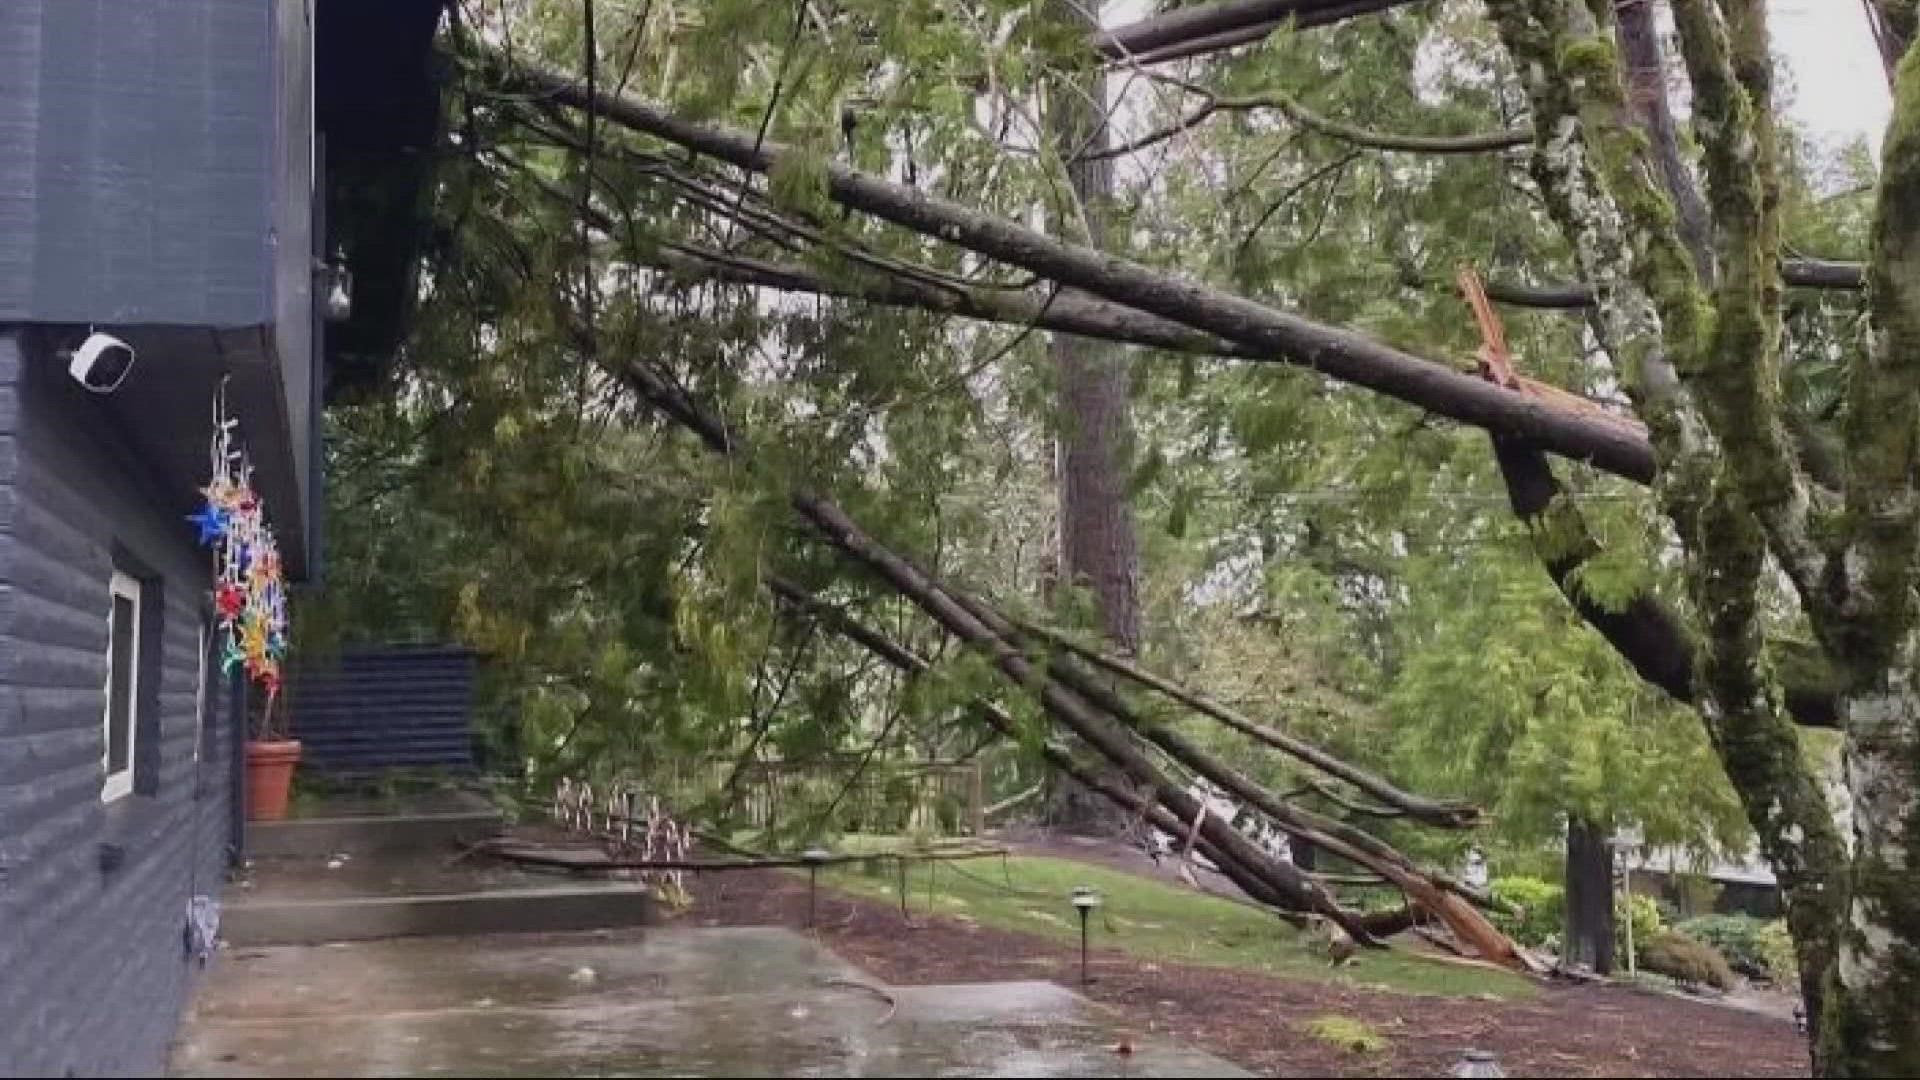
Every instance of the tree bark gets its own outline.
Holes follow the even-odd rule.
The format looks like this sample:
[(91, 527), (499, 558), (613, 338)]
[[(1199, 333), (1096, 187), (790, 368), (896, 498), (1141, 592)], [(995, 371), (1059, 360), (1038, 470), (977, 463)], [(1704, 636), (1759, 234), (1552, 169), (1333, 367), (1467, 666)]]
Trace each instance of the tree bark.
[(1164, 12), (1109, 31), (1095, 29), (1086, 36), (1094, 51), (1111, 60), (1153, 63), (1199, 55), (1255, 41), (1289, 25), (1299, 29), (1327, 25), (1409, 4), (1415, 0), (1219, 0)]
[(1564, 869), (1564, 929), (1561, 961), (1569, 967), (1585, 967), (1602, 976), (1612, 973), (1614, 958), (1614, 919), (1610, 830), (1605, 826), (1578, 816), (1568, 817)]
[[(1138, 654), (1140, 639), (1138, 543), (1127, 481), (1133, 441), (1127, 356), (1117, 344), (1056, 332), (1048, 343), (1057, 381), (1056, 433), (1059, 548), (1066, 582), (1090, 590), (1105, 638), (1124, 655)], [(1056, 236), (1070, 237), (1096, 251), (1106, 248), (1113, 193), (1113, 164), (1103, 153), (1110, 143), (1106, 76), (1097, 69), (1061, 72), (1049, 88), (1046, 119), (1056, 154), (1067, 175), (1070, 196), (1053, 205), (1051, 227)], [(1056, 773), (1049, 817), (1058, 827), (1089, 834), (1111, 834), (1124, 825), (1109, 801), (1081, 788), (1071, 777)], [(1083, 34), (1098, 32), (1097, 7), (1072, 0), (1051, 0), (1048, 17)]]
[(1819, 1063), (1830, 1076), (1920, 1076), (1920, 833), (1920, 614), (1915, 594), (1920, 575), (1920, 432), (1913, 420), (1920, 403), (1920, 154), (1920, 45), (1912, 44), (1916, 7), (1912, 0), (1876, 0), (1893, 47), (1905, 49), (1896, 72), (1894, 112), (1882, 149), (1881, 187), (1873, 226), (1869, 283), (1871, 333), (1849, 369), (1847, 509), (1852, 533), (1829, 567), (1829, 586), (1846, 601), (1826, 611), (1824, 641), (1847, 676), (1845, 772), (1853, 807), (1852, 861), (1847, 902), (1821, 1032)]
[(1620, 47), (1629, 104), (1639, 127), (1646, 133), (1660, 178), (1674, 204), (1680, 236), (1694, 260), (1696, 272), (1709, 283), (1714, 275), (1711, 220), (1706, 205), (1681, 152), (1666, 83), (1666, 66), (1651, 3), (1629, 3), (1616, 6), (1615, 35)]

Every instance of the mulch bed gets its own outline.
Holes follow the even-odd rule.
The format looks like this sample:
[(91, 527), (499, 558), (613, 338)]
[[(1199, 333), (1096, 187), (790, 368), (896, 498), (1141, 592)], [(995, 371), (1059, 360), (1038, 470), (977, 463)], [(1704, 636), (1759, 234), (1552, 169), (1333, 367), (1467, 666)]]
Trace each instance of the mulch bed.
[[(1468, 1046), (1494, 1050), (1508, 1076), (1806, 1076), (1808, 1071), (1804, 1042), (1788, 1021), (1622, 987), (1551, 985), (1528, 1000), (1436, 998), (1360, 990), (1199, 966), (1144, 963), (1115, 952), (1094, 953), (1088, 996), (1116, 1009), (1131, 1030), (1196, 1045), (1261, 1074), (1283, 1076), (1442, 1076)], [(818, 935), (824, 944), (890, 983), (901, 985), (1047, 978), (1072, 987), (1078, 983), (1078, 951), (1032, 936), (917, 914), (907, 924), (898, 908), (821, 888)], [(797, 875), (755, 870), (702, 875), (689, 883), (698, 897), (694, 908), (678, 918), (690, 925), (806, 925), (808, 900), (805, 880)], [(1331, 1046), (1304, 1031), (1308, 1021), (1331, 1013), (1362, 1020), (1388, 1040), (1388, 1050), (1362, 1055)]]

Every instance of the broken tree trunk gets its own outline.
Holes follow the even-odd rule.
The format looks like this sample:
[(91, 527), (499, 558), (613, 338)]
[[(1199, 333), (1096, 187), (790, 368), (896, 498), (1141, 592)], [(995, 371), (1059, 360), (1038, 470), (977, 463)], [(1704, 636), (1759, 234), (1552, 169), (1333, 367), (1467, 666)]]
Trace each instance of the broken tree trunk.
[(1564, 939), (1561, 962), (1572, 968), (1586, 967), (1601, 976), (1612, 974), (1615, 948), (1611, 836), (1607, 826), (1575, 815), (1567, 822), (1564, 870)]

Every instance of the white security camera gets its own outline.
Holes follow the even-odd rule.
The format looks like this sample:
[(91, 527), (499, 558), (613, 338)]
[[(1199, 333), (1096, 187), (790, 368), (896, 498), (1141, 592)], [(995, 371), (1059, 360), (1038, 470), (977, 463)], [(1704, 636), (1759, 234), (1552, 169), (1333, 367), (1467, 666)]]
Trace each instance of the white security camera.
[(114, 392), (130, 372), (136, 357), (134, 349), (125, 342), (109, 334), (93, 332), (72, 352), (68, 373), (90, 392), (103, 395)]

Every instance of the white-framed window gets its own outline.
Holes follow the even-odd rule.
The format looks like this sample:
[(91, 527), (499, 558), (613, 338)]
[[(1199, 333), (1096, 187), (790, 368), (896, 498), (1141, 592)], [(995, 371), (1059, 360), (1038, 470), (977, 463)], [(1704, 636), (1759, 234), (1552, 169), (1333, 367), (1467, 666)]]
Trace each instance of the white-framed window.
[(136, 754), (142, 587), (138, 579), (116, 570), (110, 581), (108, 675), (104, 718), (103, 761), (105, 776), (101, 795), (102, 801), (113, 801), (133, 792)]

